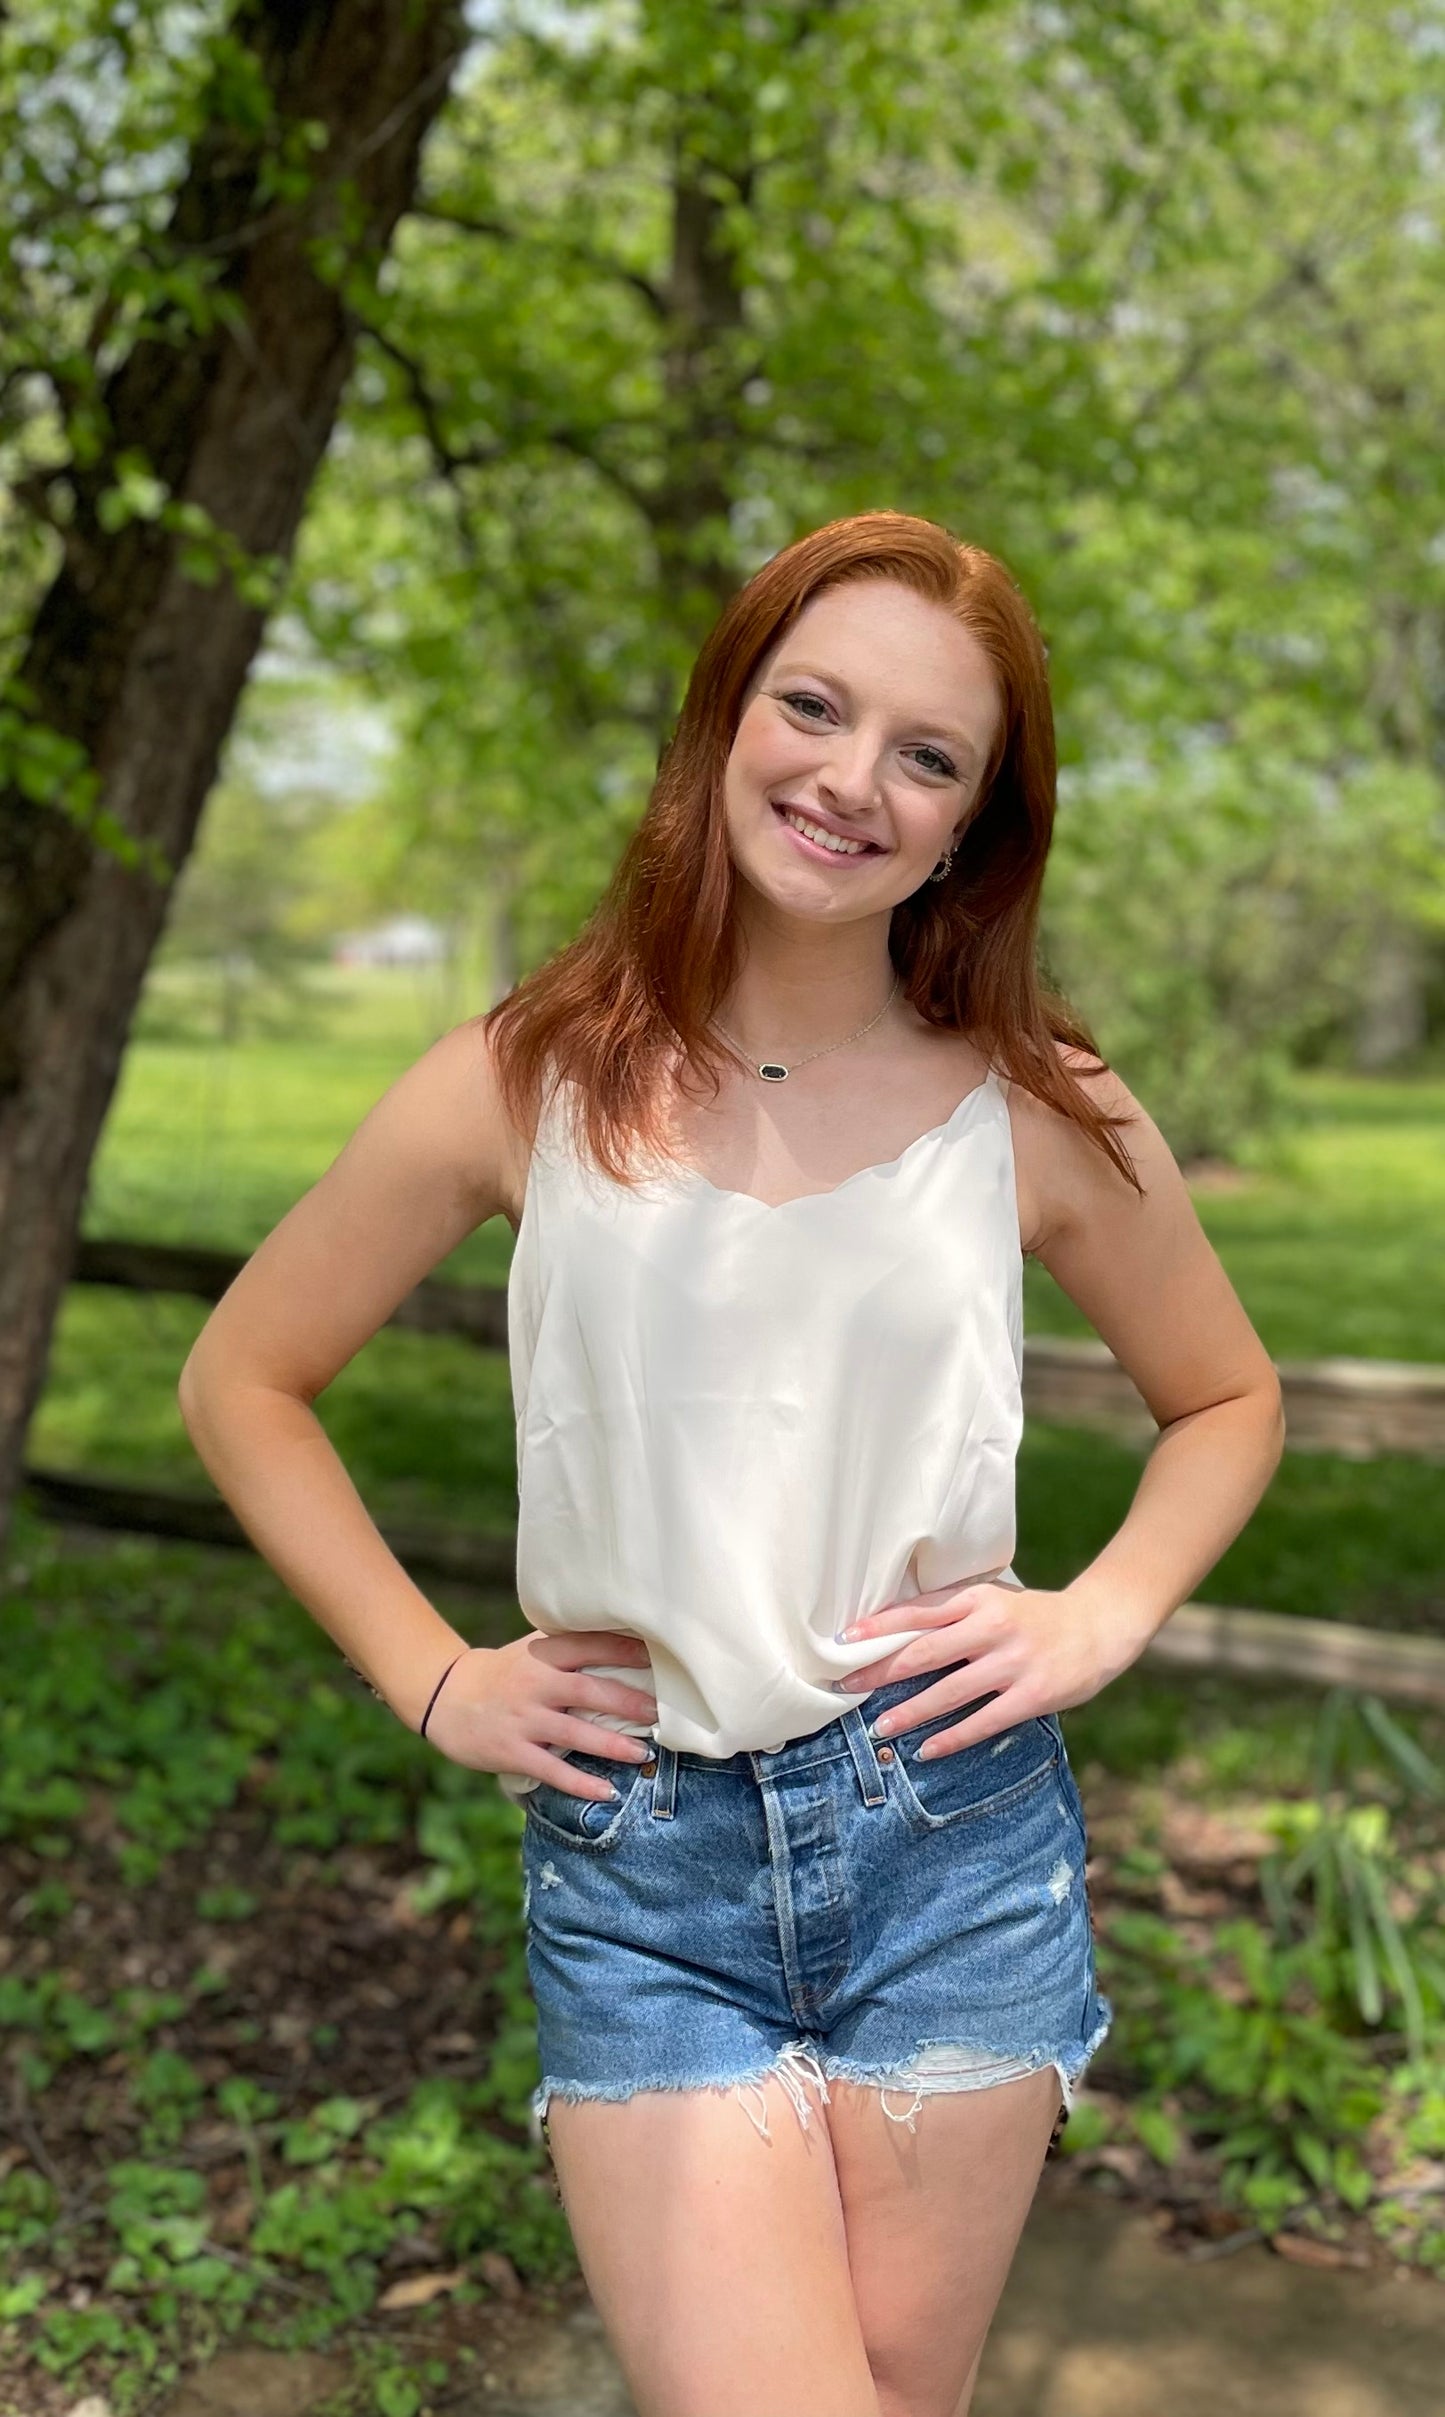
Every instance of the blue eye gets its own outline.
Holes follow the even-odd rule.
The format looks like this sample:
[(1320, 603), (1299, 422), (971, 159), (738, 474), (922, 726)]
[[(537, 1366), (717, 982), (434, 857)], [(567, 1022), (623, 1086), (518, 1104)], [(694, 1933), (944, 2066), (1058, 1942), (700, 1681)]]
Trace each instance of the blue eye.
[[(817, 721), (829, 713), (828, 702), (812, 692), (777, 692), (777, 699), (798, 714), (800, 718)], [(938, 749), (926, 746), (915, 751), (923, 770), (935, 778), (958, 779), (957, 766)], [(932, 757), (932, 763), (921, 762), (923, 757)], [(809, 712), (807, 708), (817, 708), (817, 714)]]

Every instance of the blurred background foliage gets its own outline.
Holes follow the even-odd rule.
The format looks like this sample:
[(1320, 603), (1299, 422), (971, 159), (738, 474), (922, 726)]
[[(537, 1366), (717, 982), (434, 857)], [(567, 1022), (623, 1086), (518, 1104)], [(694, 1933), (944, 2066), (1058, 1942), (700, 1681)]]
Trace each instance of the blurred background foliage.
[[(479, 7), (469, 54), (427, 150), (423, 185), (366, 310), (359, 361), (288, 583), (151, 981), (150, 1028), (265, 1029), (304, 1005), (308, 953), (385, 907), (430, 915), (449, 936), (442, 1019), (480, 1007), (577, 926), (638, 812), (696, 645), (729, 589), (793, 534), (835, 515), (880, 503), (929, 514), (1003, 554), (1034, 603), (1049, 642), (1065, 772), (1044, 934), (1046, 964), (1185, 1156), (1233, 1156), (1289, 1125), (1292, 1066), (1405, 1067), (1436, 1051), (1445, 1022), (1445, 813), (1442, 809), (1445, 326), (1440, 170), (1445, 14), (1435, 0), (1373, 10), (1335, 0), (1073, 0), (985, 5), (634, 0), (634, 5)], [(65, 530), (46, 521), (44, 463), (83, 438), (88, 375), (105, 342), (166, 307), (145, 253), (193, 126), (202, 66), (226, 55), (225, 11), (138, 0), (50, 0), (9, 29), (1, 201), (16, 232), (0, 282), (11, 339), (0, 430), (13, 507), (0, 519), (0, 649), (14, 647)], [(365, 722), (378, 739), (340, 779), (325, 738)], [(206, 264), (170, 267), (186, 310), (204, 311)], [(286, 723), (310, 728), (288, 783), (271, 778)], [(136, 464), (126, 509), (159, 509)]]

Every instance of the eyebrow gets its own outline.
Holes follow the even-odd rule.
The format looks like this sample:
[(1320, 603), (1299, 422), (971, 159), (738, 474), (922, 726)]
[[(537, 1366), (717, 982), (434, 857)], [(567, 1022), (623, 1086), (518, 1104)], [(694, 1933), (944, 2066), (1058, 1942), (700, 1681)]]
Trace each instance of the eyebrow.
[[(813, 678), (833, 688), (851, 702), (853, 693), (848, 683), (837, 674), (800, 661), (784, 661), (774, 665), (767, 675), (770, 681), (798, 676)], [(935, 722), (921, 716), (914, 725), (922, 735), (943, 738), (974, 762), (978, 760), (979, 751), (975, 744), (958, 726), (943, 722)]]

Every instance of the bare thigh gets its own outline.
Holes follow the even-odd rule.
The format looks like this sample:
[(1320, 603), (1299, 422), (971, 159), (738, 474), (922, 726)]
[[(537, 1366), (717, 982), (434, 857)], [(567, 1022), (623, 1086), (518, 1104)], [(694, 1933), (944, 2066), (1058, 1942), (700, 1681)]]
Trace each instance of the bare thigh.
[(839, 2185), (824, 2107), (808, 2085), (809, 2120), (805, 2131), (783, 2085), (773, 2078), (760, 2085), (769, 2138), (764, 2139), (731, 2091), (644, 2091), (623, 2102), (551, 2100), (547, 2125), (555, 2170), (583, 2275), (642, 2417), (880, 2417), (855, 2299)]
[(583, 2275), (642, 2417), (736, 2417), (740, 2409), (799, 2417), (965, 2417), (982, 2346), (1032, 2199), (1059, 2103), (1053, 2070), (989, 2090), (925, 2097), (913, 2133), (884, 2114), (878, 2093), (835, 2081), (825, 2108), (809, 2085), (807, 2130), (777, 2080), (761, 2084), (770, 2138), (763, 2139), (731, 2092), (645, 2091), (624, 2102), (550, 2103), (548, 2138)]
[(830, 2084), (829, 2128), (848, 2243), (855, 2305), (883, 2417), (966, 2417), (983, 2345), (1036, 2188), (1059, 2107), (1059, 2080), (1051, 2067), (1008, 2084), (922, 2098), (913, 2132), (884, 2113), (878, 2093), (843, 2083)]

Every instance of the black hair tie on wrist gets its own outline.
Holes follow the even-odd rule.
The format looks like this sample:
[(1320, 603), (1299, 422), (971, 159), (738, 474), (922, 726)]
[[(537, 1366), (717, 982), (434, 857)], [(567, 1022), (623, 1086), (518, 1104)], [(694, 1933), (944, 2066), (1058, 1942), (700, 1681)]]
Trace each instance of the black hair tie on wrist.
[(447, 1665), (437, 1683), (421, 1720), (419, 1734), (424, 1740), (427, 1735), (427, 1724), (447, 1677), (457, 1664), (473, 1648), (464, 1648), (462, 1652)]

